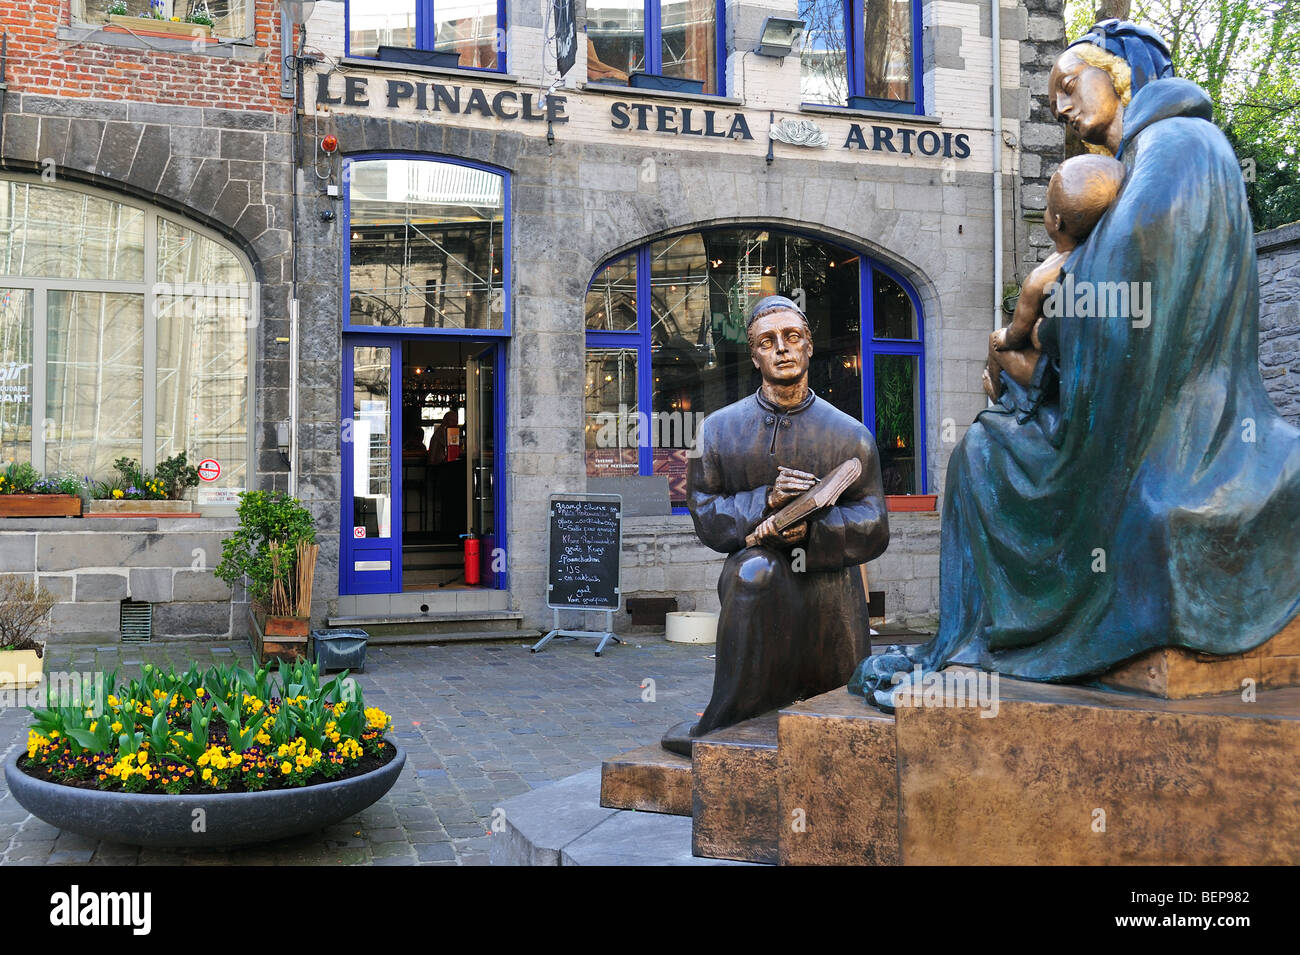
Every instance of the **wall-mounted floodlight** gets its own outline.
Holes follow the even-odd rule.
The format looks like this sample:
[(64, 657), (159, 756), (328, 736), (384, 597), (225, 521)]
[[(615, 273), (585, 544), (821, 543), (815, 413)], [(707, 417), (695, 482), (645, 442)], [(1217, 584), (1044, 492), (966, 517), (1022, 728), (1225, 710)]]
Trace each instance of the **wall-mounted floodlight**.
[(310, 18), (315, 6), (315, 0), (283, 0), (282, 4), (286, 16), (293, 25), (302, 25)]
[(294, 28), (304, 26), (314, 10), (316, 0), (281, 0), (281, 96), (286, 99), (295, 99), (295, 79)]
[(767, 17), (764, 22), (756, 52), (762, 55), (776, 57), (784, 57), (792, 53), (795, 42), (806, 31), (806, 22), (802, 20), (777, 17)]

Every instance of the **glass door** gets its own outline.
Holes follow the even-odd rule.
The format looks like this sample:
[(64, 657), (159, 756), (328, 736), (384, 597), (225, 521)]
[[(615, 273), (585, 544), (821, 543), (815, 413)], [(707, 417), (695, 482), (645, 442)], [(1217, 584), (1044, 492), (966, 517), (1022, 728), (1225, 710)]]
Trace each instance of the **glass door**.
[(390, 340), (348, 338), (345, 345), (342, 451), (343, 465), (342, 535), (340, 574), (340, 594), (400, 593), (401, 589), (401, 507), (396, 503), (402, 500), (400, 455), (402, 443), (393, 436), (401, 433), (401, 405), (393, 385), (400, 387), (400, 343)]
[(502, 411), (497, 379), (500, 365), (498, 344), (492, 344), (467, 361), (466, 420), (468, 466), (467, 509), (471, 531), (480, 538), (480, 578), (483, 586), (505, 589), (504, 562), (501, 558), (499, 529), (503, 527), (501, 505), (501, 489), (497, 474), (499, 425), (498, 416)]

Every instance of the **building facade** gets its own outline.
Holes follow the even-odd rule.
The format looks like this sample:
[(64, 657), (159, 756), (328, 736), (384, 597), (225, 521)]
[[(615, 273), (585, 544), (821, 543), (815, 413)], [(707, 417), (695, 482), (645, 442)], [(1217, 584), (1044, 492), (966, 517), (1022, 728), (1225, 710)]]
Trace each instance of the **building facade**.
[[(781, 292), (802, 301), (814, 327), (813, 389), (875, 431), (888, 489), (903, 506), (941, 496), (948, 455), (985, 402), (979, 376), (1001, 298), (1045, 252), (1041, 218), (1047, 174), (1060, 158), (1064, 141), (1045, 104), (1047, 72), (1064, 39), (1058, 0), (1001, 4), (996, 58), (990, 3), (943, 0), (621, 3), (316, 2), (289, 43), (278, 4), (249, 0), (201, 4), (215, 22), (171, 28), (110, 14), (107, 2), (37, 3), (1, 15), (9, 37), (0, 154), (4, 362), (17, 370), (0, 425), (5, 456), (56, 471), (104, 472), (119, 455), (155, 462), (177, 451), (221, 464), (187, 518), (8, 522), (0, 530), (3, 570), (35, 574), (60, 595), (55, 628), (66, 640), (114, 633), (123, 602), (152, 604), (156, 636), (242, 634), (246, 607), (211, 576), (239, 489), (288, 489), (313, 510), (321, 546), (313, 621), (482, 632), (546, 626), (547, 497), (615, 479), (666, 489), (668, 513), (625, 520), (623, 597), (673, 596), (681, 609), (711, 609), (719, 556), (698, 545), (682, 505), (684, 467), (701, 418), (757, 386), (745, 350), (743, 312), (758, 296)], [(891, 514), (891, 547), (868, 571), (889, 616), (928, 615), (937, 607), (938, 511), (933, 510)], [(479, 584), (465, 585), (462, 535), (480, 544)], [(184, 20), (197, 7), (177, 0), (167, 12)], [(781, 21), (805, 23), (792, 48)]]

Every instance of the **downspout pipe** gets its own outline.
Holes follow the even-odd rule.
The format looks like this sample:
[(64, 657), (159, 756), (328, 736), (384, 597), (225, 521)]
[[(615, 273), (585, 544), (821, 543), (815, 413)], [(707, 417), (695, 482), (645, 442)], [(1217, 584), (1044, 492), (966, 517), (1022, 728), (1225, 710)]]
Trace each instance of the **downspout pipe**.
[(995, 332), (1003, 326), (1002, 306), (1004, 277), (1004, 266), (1002, 154), (1001, 52), (1000, 45), (1000, 0), (991, 0), (992, 78), (992, 173), (993, 199), (993, 306), (992, 327)]

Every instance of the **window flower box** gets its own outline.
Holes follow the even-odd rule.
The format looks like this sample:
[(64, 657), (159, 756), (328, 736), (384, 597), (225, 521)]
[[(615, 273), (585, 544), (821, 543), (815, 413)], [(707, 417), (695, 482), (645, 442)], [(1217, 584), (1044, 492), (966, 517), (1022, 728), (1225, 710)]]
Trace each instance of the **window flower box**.
[(0, 690), (31, 689), (41, 682), (43, 670), (43, 658), (37, 650), (0, 650)]
[(114, 32), (130, 33), (150, 36), (177, 37), (189, 39), (201, 39), (205, 42), (215, 42), (211, 27), (203, 24), (115, 14), (109, 14), (109, 25), (104, 29)]
[(86, 517), (197, 516), (192, 502), (186, 501), (134, 499), (103, 499), (90, 501)]
[(82, 498), (76, 495), (66, 494), (17, 493), (0, 495), (0, 517), (79, 517), (82, 513)]
[(887, 511), (892, 512), (931, 512), (937, 510), (937, 495), (927, 494), (919, 495), (886, 495)]

